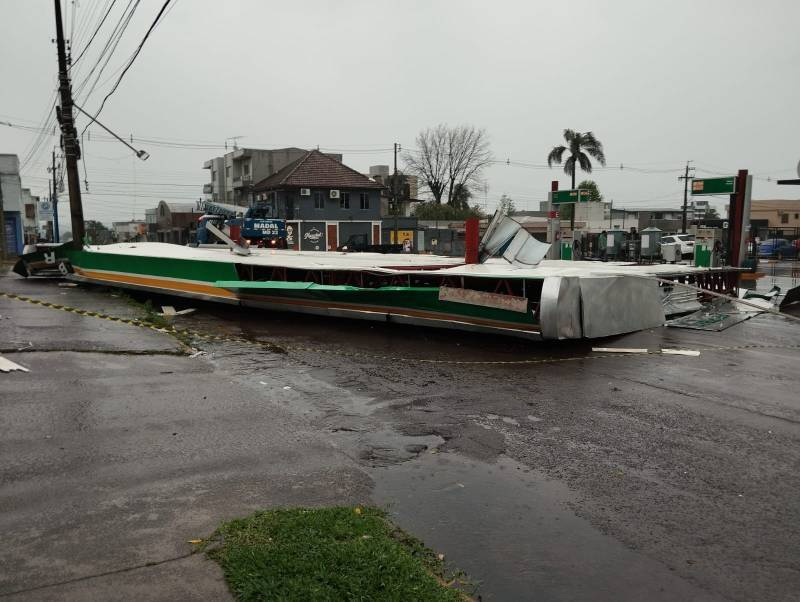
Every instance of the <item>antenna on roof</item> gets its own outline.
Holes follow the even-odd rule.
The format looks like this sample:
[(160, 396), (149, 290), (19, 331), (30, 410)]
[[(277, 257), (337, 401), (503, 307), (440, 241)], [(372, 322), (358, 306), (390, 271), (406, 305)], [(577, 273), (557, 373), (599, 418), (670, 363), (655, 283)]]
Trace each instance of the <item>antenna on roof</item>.
[(230, 137), (225, 139), (225, 147), (226, 151), (228, 148), (228, 140), (234, 141), (233, 142), (233, 150), (238, 150), (238, 147), (237, 140), (241, 138), (242, 138), (246, 137), (244, 136), (238, 135), (240, 136), (236, 136)]

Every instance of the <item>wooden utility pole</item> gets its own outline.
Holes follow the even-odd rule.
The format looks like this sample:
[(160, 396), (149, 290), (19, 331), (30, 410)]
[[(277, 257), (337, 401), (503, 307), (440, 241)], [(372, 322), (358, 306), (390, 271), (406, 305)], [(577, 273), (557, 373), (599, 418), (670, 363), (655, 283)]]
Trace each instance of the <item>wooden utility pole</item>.
[(55, 148), (52, 154), (52, 188), (51, 205), (53, 213), (53, 242), (57, 243), (60, 242), (59, 238), (58, 211), (57, 202), (58, 204), (57, 179), (55, 156)]
[(687, 215), (688, 193), (688, 182), (690, 178), (689, 173), (690, 169), (694, 171), (694, 168), (688, 165), (693, 161), (687, 161), (685, 172), (684, 176), (679, 176), (678, 179), (680, 180), (684, 180), (684, 199), (682, 211), (682, 233), (686, 234), (687, 230)]
[(6, 258), (6, 246), (4, 210), (4, 205), (2, 187), (2, 173), (0, 173), (0, 261), (4, 261)]
[(398, 184), (397, 177), (398, 179), (397, 164), (397, 156), (399, 144), (394, 142), (394, 164), (392, 184), (392, 200), (393, 212), (395, 217), (394, 222), (394, 238), (393, 243), (398, 245), (398, 216), (399, 210), (397, 204), (397, 190)]
[(71, 85), (67, 68), (67, 62), (61, 12), (60, 0), (54, 0), (55, 11), (59, 73), (59, 88), (61, 100), (61, 107), (57, 111), (62, 134), (70, 205), (73, 245), (78, 250), (82, 249), (85, 235), (79, 176), (77, 162), (80, 157), (80, 151), (73, 116), (73, 105), (71, 93)]

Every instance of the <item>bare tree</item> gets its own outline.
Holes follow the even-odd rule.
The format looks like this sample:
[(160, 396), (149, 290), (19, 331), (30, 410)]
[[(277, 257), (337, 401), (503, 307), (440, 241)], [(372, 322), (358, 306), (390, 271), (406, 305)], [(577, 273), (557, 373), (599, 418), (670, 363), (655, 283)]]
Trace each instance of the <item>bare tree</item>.
[(488, 138), (485, 130), (466, 125), (451, 127), (440, 123), (437, 127), (422, 130), (415, 141), (419, 151), (405, 154), (404, 159), (407, 166), (407, 172), (417, 175), (433, 196), (436, 203), (441, 203), (445, 196), (449, 206), (462, 201), (465, 192), (469, 191), (470, 187), (479, 184), (479, 178), (484, 167), (492, 161)]

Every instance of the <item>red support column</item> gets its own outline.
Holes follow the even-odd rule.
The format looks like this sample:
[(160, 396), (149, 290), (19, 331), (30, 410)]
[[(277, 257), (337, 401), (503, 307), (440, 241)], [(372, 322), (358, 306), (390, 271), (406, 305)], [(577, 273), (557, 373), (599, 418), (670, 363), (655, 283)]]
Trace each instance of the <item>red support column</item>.
[(743, 235), (744, 202), (747, 183), (748, 170), (739, 170), (737, 175), (736, 184), (736, 190), (735, 194), (731, 195), (731, 200), (729, 214), (729, 226), (730, 230), (729, 241), (729, 265), (735, 267), (739, 267), (741, 260), (739, 256), (741, 239)]
[(474, 264), (478, 263), (479, 231), (479, 218), (468, 218), (465, 223), (465, 263), (470, 264)]

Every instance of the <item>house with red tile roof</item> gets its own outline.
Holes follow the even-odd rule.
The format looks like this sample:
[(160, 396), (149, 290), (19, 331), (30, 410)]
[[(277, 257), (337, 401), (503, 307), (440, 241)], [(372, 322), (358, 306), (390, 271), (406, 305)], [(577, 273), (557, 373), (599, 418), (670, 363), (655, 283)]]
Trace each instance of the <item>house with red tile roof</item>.
[(383, 185), (336, 160), (316, 150), (312, 150), (268, 177), (255, 184), (252, 189), (254, 200), (267, 203), (272, 215), (287, 220), (288, 241), (289, 247), (305, 250), (334, 250), (352, 237), (365, 237), (372, 244), (379, 244), (381, 239), (381, 210), (380, 195)]

